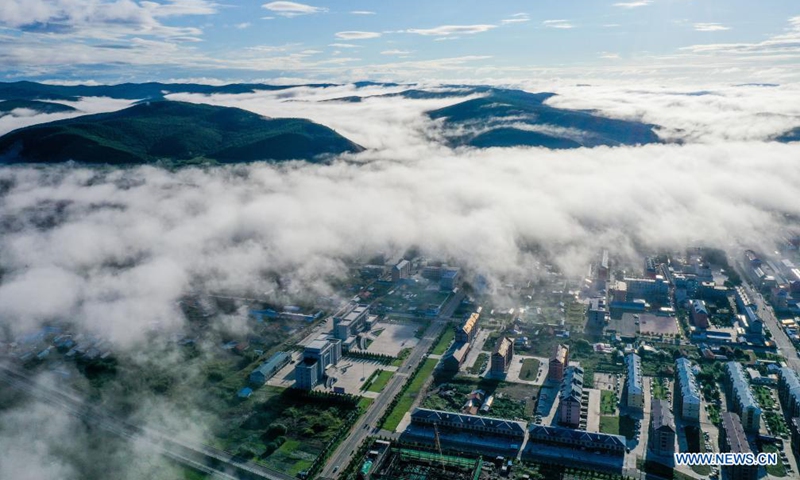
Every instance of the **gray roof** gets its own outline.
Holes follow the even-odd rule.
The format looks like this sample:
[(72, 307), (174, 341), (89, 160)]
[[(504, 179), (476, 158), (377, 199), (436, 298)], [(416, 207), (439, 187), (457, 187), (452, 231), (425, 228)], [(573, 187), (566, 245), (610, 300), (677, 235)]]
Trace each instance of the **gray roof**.
[(759, 406), (754, 397), (745, 376), (742, 366), (738, 362), (731, 361), (726, 364), (726, 369), (732, 385), (732, 389), (737, 398), (742, 409), (755, 408), (760, 410)]
[(585, 441), (597, 445), (598, 447), (625, 448), (626, 444), (625, 436), (590, 432), (562, 427), (531, 424), (529, 427), (529, 432), (531, 439), (545, 439), (548, 441), (557, 442), (565, 440), (572, 441)]
[(428, 423), (435, 423), (456, 424), (467, 430), (474, 429), (475, 427), (488, 428), (505, 431), (510, 435), (520, 435), (524, 436), (526, 423), (522, 422), (501, 419), (488, 417), (461, 414), (430, 409), (416, 408), (411, 415), (412, 420), (421, 420)]
[(690, 361), (685, 358), (679, 358), (676, 362), (676, 366), (680, 388), (682, 398), (684, 402), (695, 403), (700, 403), (700, 390)]
[(652, 409), (651, 418), (654, 429), (659, 429), (663, 427), (666, 427), (675, 432), (675, 426), (674, 417), (670, 409), (669, 405), (665, 400), (655, 399), (652, 403)]
[(642, 379), (641, 359), (636, 353), (631, 353), (625, 357), (625, 361), (627, 368), (627, 378), (626, 380), (629, 392), (636, 392), (643, 393)]
[(566, 369), (560, 392), (560, 397), (561, 401), (571, 398), (581, 401), (584, 381), (583, 376), (583, 370), (579, 367), (571, 366)]

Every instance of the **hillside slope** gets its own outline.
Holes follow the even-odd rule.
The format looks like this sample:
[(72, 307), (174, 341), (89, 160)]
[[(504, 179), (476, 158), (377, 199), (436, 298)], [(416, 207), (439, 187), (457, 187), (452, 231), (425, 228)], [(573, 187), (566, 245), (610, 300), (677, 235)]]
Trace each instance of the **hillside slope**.
[(127, 164), (149, 163), (161, 160), (182, 162), (211, 160), (225, 163), (261, 160), (286, 160), (291, 159), (318, 160), (320, 156), (362, 151), (361, 147), (326, 127), (303, 119), (269, 119), (241, 109), (170, 101), (159, 101), (139, 104), (117, 112), (91, 115), (33, 126), (14, 131), (0, 138), (0, 160), (7, 162), (51, 163), (72, 160), (88, 163)]

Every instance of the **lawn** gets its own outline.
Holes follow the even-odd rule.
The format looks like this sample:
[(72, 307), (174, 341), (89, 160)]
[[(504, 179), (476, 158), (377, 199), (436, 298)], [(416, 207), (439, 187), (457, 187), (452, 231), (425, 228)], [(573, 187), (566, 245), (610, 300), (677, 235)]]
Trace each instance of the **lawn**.
[(487, 362), (488, 364), (489, 355), (486, 353), (481, 352), (473, 365), (467, 369), (468, 373), (478, 375), (483, 371), (486, 366)]
[(602, 390), (601, 393), (601, 415), (615, 415), (618, 403), (618, 400), (615, 392), (606, 390)]
[[(777, 477), (782, 477), (786, 476), (786, 470), (782, 460), (781, 460), (779, 455), (778, 462), (776, 465), (768, 465), (765, 467), (768, 474)], [(764, 445), (763, 452), (768, 453), (779, 453), (779, 449), (774, 445)]]
[(295, 440), (287, 440), (284, 444), (269, 457), (265, 464), (275, 469), (288, 474), (294, 476), (301, 471), (306, 470), (312, 465), (316, 455), (301, 450), (302, 442)]
[(601, 415), (600, 420), (599, 428), (601, 433), (614, 434), (619, 434), (619, 416)]
[(667, 400), (667, 390), (662, 379), (658, 377), (653, 378), (651, 383), (652, 387), (652, 398), (656, 399)]
[(378, 370), (378, 373), (366, 390), (372, 392), (381, 392), (388, 382), (392, 376), (394, 372), (386, 370)]
[(455, 337), (455, 330), (452, 328), (446, 328), (446, 329), (437, 343), (433, 349), (431, 353), (437, 355), (441, 355), (445, 353)]
[(770, 389), (762, 386), (754, 386), (753, 389), (754, 393), (759, 404), (763, 409), (768, 410), (773, 410), (775, 407), (775, 402)]
[(391, 362), (391, 365), (397, 367), (401, 366), (404, 361), (410, 354), (412, 350), (411, 348), (403, 348), (398, 354), (397, 358)]
[(538, 372), (540, 364), (539, 360), (532, 358), (526, 358), (523, 362), (519, 377), (522, 380), (528, 380), (532, 381), (536, 379)]
[(382, 427), (387, 430), (394, 431), (402, 420), (403, 416), (411, 407), (414, 401), (421, 391), (426, 381), (431, 377), (438, 362), (437, 359), (428, 358), (414, 377), (405, 392), (401, 393), (399, 400), (386, 419)]
[(772, 435), (777, 436), (783, 436), (788, 435), (789, 431), (783, 418), (779, 413), (772, 411), (766, 411), (763, 413), (763, 417)]

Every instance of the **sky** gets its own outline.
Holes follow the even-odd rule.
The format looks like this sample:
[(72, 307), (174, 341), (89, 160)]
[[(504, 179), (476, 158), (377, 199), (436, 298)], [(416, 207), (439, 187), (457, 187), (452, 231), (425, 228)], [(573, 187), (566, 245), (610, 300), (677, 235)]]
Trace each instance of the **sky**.
[(486, 2), (482, 0), (400, 1), (355, 0), (263, 1), (162, 0), (154, 1), (112, 0), (2, 0), (0, 8), (0, 81), (28, 79), (68, 82), (105, 82), (171, 80), (212, 82), (255, 81), (351, 81), (355, 80), (505, 82), (535, 77), (596, 80), (696, 82), (791, 82), (800, 75), (800, 5), (794, 0), (604, 0), (554, 0)]

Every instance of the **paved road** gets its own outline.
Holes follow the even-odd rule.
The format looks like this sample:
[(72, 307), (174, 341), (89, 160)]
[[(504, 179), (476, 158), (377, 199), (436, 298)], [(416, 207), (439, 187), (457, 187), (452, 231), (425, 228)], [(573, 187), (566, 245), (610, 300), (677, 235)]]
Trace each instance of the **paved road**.
[(245, 463), (235, 462), (230, 454), (208, 446), (191, 444), (149, 428), (143, 428), (132, 425), (106, 412), (99, 408), (88, 406), (78, 398), (58, 390), (42, 385), (27, 377), (27, 373), (12, 367), (0, 365), (0, 381), (16, 389), (27, 393), (38, 400), (53, 405), (69, 414), (101, 428), (126, 440), (140, 442), (145, 441), (156, 452), (184, 465), (220, 479), (254, 479), (289, 480), (294, 478), (250, 462)]
[[(772, 334), (772, 338), (781, 352), (780, 352), (786, 359), (788, 365), (796, 371), (800, 371), (800, 359), (797, 355), (797, 350), (785, 333), (782, 329), (778, 320), (776, 317), (772, 308), (766, 301), (761, 294), (754, 290), (748, 282), (742, 282), (745, 290), (752, 300), (758, 307), (757, 311), (758, 315), (762, 317), (764, 323)], [(745, 278), (740, 271), (741, 278)]]
[(336, 478), (339, 471), (348, 465), (352, 459), (354, 451), (359, 447), (366, 437), (379, 431), (379, 425), (375, 424), (381, 418), (389, 403), (399, 392), (407, 380), (409, 374), (413, 372), (426, 356), (428, 350), (444, 328), (449, 324), (448, 319), (440, 318), (432, 323), (421, 340), (397, 372), (392, 377), (380, 395), (372, 404), (366, 412), (356, 423), (351, 433), (339, 446), (328, 461), (319, 478)]

